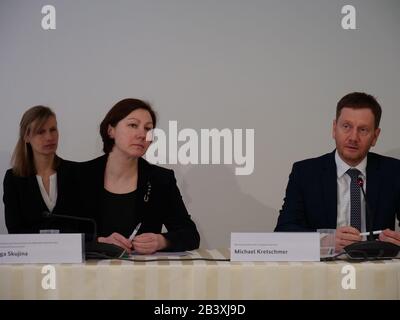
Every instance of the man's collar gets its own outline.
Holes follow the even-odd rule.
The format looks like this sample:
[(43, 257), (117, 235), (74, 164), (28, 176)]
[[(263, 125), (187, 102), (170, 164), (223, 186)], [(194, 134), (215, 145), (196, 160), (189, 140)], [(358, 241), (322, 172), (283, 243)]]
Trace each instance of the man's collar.
[(357, 166), (353, 167), (349, 166), (348, 164), (343, 161), (339, 155), (337, 149), (335, 152), (335, 159), (337, 171), (337, 177), (340, 178), (346, 173), (348, 169), (353, 168), (358, 169), (361, 173), (364, 178), (366, 178), (367, 157), (367, 155)]

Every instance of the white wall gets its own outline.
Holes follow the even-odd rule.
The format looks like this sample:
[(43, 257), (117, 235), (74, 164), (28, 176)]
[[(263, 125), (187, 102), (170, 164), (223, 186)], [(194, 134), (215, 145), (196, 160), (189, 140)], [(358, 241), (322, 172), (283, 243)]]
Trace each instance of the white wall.
[[(81, 161), (100, 155), (101, 148), (98, 127), (107, 110), (118, 100), (128, 97), (144, 98), (150, 101), (158, 112), (160, 128), (167, 130), (169, 120), (177, 120), (179, 129), (224, 128), (255, 128), (255, 170), (251, 176), (235, 176), (234, 165), (168, 165), (175, 170), (187, 206), (201, 233), (203, 247), (228, 247), (230, 231), (272, 231), (281, 205), (291, 165), (294, 161), (328, 152), (334, 149), (330, 131), (337, 101), (346, 93), (358, 90), (376, 95), (383, 106), (382, 133), (375, 151), (400, 158), (400, 109), (398, 103), (400, 99), (400, 2), (396, 0), (353, 0), (349, 2), (334, 0), (269, 1), (265, 0), (180, 0), (116, 1), (96, 0), (74, 1), (0, 0), (0, 88), (1, 105), (0, 130), (0, 176), (4, 176), (16, 141), (20, 117), (27, 108), (37, 104), (49, 105), (57, 112), (61, 137), (59, 153), (64, 158)], [(357, 10), (357, 30), (342, 30), (341, 25), (341, 7), (351, 3)], [(56, 30), (44, 31), (41, 27), (41, 7), (50, 3), (56, 7)], [(6, 233), (2, 203), (0, 209), (0, 232)]]

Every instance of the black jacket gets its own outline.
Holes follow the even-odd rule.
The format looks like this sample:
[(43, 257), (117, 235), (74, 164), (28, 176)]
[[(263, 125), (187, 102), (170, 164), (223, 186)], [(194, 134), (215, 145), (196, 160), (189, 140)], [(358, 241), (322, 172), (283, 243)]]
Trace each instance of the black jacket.
[[(331, 228), (336, 229), (337, 221), (337, 176), (335, 158), (335, 151), (317, 158), (309, 159), (295, 163), (290, 175), (283, 206), (279, 216), (275, 231), (313, 231), (324, 228)], [(368, 153), (366, 173), (367, 177), (367, 188), (366, 193), (373, 216), (373, 230), (382, 230), (388, 228), (394, 230), (396, 214), (400, 219), (400, 160), (372, 153)], [(367, 229), (368, 227), (368, 216), (367, 218)]]
[[(180, 251), (197, 249), (199, 247), (200, 237), (195, 225), (187, 211), (176, 183), (176, 180), (173, 171), (149, 163), (140, 157), (138, 165), (138, 178), (136, 198), (135, 215), (142, 224), (139, 230), (139, 234), (148, 232), (155, 233), (161, 233), (163, 224), (169, 232), (162, 233), (170, 243), (170, 247), (166, 248), (167, 251)], [(108, 155), (104, 155), (100, 157), (84, 163), (80, 163), (80, 187), (81, 197), (85, 203), (84, 210), (87, 217), (95, 219), (99, 227), (98, 234), (102, 235), (100, 214), (101, 210), (102, 197), (104, 193), (104, 176)]]
[[(9, 233), (37, 233), (43, 229), (57, 229), (63, 232), (78, 232), (80, 228), (76, 228), (74, 221), (65, 221), (65, 219), (47, 218), (43, 217), (43, 212), (49, 211), (42, 197), (36, 176), (22, 177), (16, 176), (10, 168), (5, 175), (3, 183), (3, 199), (5, 211), (5, 221)], [(79, 202), (75, 184), (75, 175), (77, 163), (60, 159), (60, 164), (57, 170), (57, 202), (51, 214), (74, 215), (78, 215)]]

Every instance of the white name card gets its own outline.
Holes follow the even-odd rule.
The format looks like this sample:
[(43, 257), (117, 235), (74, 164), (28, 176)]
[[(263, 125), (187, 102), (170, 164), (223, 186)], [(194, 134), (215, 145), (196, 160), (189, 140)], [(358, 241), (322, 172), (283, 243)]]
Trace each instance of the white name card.
[(319, 233), (311, 232), (275, 232), (273, 233), (231, 233), (231, 261), (320, 261), (320, 246)]
[(0, 264), (31, 263), (82, 263), (84, 260), (84, 234), (74, 234), (70, 233), (68, 234), (6, 234), (0, 235)]

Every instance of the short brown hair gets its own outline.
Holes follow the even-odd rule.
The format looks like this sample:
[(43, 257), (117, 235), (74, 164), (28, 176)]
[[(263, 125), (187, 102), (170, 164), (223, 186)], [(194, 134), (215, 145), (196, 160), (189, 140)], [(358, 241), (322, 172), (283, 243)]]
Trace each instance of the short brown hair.
[(379, 127), (382, 111), (380, 104), (377, 101), (375, 97), (366, 93), (360, 92), (354, 92), (348, 94), (341, 98), (337, 105), (336, 114), (336, 121), (339, 117), (343, 108), (361, 109), (365, 108), (371, 110), (374, 116), (375, 122), (374, 120), (375, 129)]
[(103, 120), (100, 125), (100, 134), (102, 138), (103, 144), (103, 151), (107, 154), (111, 152), (114, 145), (114, 139), (111, 138), (108, 133), (108, 128), (110, 124), (113, 128), (123, 119), (135, 110), (139, 109), (143, 109), (149, 112), (151, 116), (154, 128), (156, 125), (156, 115), (154, 111), (149, 103), (138, 99), (128, 98), (120, 101), (115, 104), (109, 111)]

